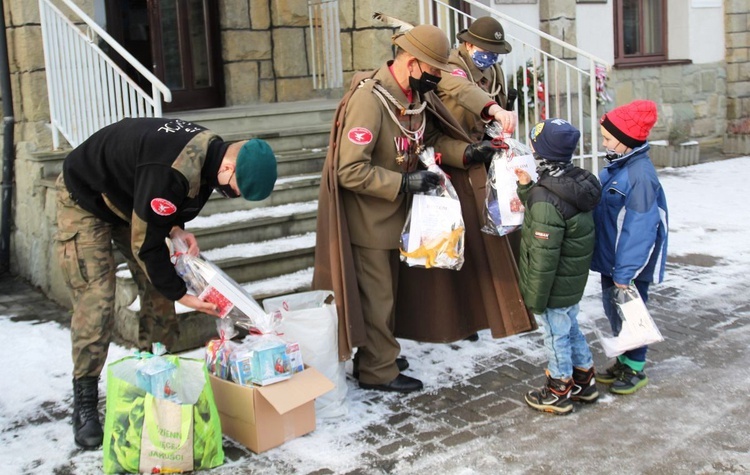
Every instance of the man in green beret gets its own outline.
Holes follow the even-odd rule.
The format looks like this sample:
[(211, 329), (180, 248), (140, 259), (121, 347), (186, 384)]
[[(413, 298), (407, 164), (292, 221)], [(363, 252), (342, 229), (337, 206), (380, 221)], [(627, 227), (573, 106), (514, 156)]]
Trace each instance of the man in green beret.
[(182, 239), (189, 247), (188, 254), (198, 255), (199, 249), (194, 235), (184, 230), (185, 223), (196, 217), (215, 189), (226, 197), (258, 201), (270, 196), (277, 176), (276, 160), (268, 144), (258, 139), (229, 144), (202, 126), (178, 119), (156, 118), (128, 118), (99, 130), (72, 151), (65, 159), (62, 172), (57, 181), (57, 221), (56, 248), (64, 279), (72, 294), (73, 312), (71, 323), (74, 399), (73, 425), (76, 443), (87, 450), (101, 446), (103, 434), (98, 412), (98, 379), (106, 360), (113, 327), (116, 271), (112, 242), (126, 259), (139, 291), (141, 306), (139, 326), (139, 348), (148, 351), (152, 342), (163, 342), (167, 348), (177, 339), (179, 332), (174, 306), (175, 301), (201, 312), (217, 315), (216, 306), (187, 293), (186, 285), (173, 268), (165, 238)]

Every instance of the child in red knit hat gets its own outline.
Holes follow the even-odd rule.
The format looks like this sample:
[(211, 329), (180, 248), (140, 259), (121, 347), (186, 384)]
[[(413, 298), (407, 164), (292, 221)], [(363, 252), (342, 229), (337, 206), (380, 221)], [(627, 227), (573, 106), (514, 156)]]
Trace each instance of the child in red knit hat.
[[(667, 252), (668, 216), (666, 198), (655, 169), (648, 155), (648, 136), (657, 119), (657, 106), (653, 101), (637, 100), (604, 114), (601, 120), (601, 131), (608, 164), (601, 172), (602, 198), (594, 212), (596, 231), (596, 242), (591, 269), (601, 273), (602, 303), (614, 335), (618, 335), (622, 324), (612, 298), (615, 288), (625, 289), (632, 285), (636, 287), (645, 303), (648, 299), (649, 284), (663, 281)], [(647, 349), (644, 345), (618, 356), (614, 364), (595, 376), (598, 382), (610, 385), (608, 390), (615, 394), (632, 394), (647, 384), (648, 379), (644, 371)]]

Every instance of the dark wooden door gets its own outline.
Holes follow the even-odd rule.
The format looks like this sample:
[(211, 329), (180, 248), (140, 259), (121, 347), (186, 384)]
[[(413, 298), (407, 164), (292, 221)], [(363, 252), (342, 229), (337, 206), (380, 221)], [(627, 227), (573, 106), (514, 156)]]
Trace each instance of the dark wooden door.
[[(174, 111), (218, 107), (223, 106), (223, 78), (221, 73), (217, 2), (213, 0), (107, 0), (107, 28), (111, 35), (167, 85), (172, 93), (173, 102), (164, 104), (164, 111)], [(134, 71), (125, 69), (148, 93), (151, 89), (147, 82)]]

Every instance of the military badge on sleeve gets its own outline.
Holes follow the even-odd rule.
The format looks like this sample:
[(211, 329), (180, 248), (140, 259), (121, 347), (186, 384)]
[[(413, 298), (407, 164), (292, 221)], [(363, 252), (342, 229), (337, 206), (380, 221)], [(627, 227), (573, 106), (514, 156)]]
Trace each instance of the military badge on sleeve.
[(177, 207), (171, 202), (163, 198), (153, 198), (150, 203), (152, 209), (157, 215), (164, 216), (169, 216), (173, 214), (177, 211)]
[(357, 145), (365, 145), (370, 143), (373, 138), (373, 133), (366, 128), (362, 127), (355, 127), (350, 129), (347, 135), (351, 142)]

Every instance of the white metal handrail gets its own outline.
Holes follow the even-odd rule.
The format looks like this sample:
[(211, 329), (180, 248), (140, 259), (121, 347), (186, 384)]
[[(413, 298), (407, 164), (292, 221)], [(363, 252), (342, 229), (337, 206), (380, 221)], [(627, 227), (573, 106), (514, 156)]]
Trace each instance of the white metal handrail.
[[(53, 144), (54, 149), (59, 149), (59, 133), (74, 147), (96, 131), (125, 117), (160, 117), (162, 113), (162, 102), (172, 102), (171, 90), (163, 83), (70, 0), (60, 0), (83, 24), (73, 22), (50, 0), (39, 0), (40, 13)], [(114, 62), (97, 44), (98, 39), (102, 40), (148, 81), (153, 88), (150, 96)]]
[[(598, 136), (599, 128), (597, 108), (596, 67), (604, 67), (607, 72), (611, 67), (607, 62), (593, 55), (538, 29), (525, 24), (493, 8), (473, 0), (463, 2), (483, 11), (499, 20), (504, 24), (510, 23), (543, 39), (560, 48), (563, 57), (557, 57), (506, 32), (506, 40), (512, 45), (513, 51), (504, 57), (503, 68), (506, 73), (507, 87), (519, 89), (517, 106), (520, 122), (515, 134), (516, 138), (528, 142), (527, 131), (537, 122), (546, 118), (559, 117), (569, 121), (583, 132), (575, 159), (584, 167), (597, 173), (599, 152)], [(449, 5), (446, 0), (421, 0), (420, 5), (420, 22), (433, 24), (441, 28), (450, 36), (454, 36), (473, 16)], [(516, 88), (518, 80), (522, 83), (520, 88)]]
[(337, 88), (343, 86), (343, 66), (340, 36), (339, 5), (338, 0), (308, 0), (308, 5), (310, 25), (310, 35), (312, 54), (312, 73), (314, 89)]

